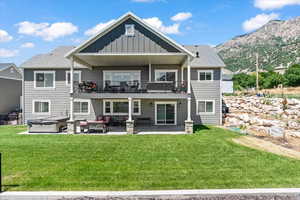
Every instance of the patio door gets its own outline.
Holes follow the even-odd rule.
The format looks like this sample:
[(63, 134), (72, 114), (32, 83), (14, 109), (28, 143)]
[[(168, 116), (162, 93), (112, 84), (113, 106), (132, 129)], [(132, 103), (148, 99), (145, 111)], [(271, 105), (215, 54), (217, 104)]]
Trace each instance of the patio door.
[(176, 102), (156, 102), (155, 105), (155, 121), (156, 125), (176, 125), (177, 113), (177, 108), (176, 110), (177, 105)]

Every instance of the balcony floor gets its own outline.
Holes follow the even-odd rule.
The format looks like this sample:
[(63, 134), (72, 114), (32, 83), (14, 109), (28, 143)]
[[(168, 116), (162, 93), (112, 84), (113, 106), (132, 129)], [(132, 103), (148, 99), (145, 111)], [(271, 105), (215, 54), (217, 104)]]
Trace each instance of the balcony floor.
[(82, 93), (74, 94), (75, 99), (76, 98), (87, 99), (113, 99), (120, 98), (120, 99), (125, 98), (132, 97), (130, 98), (145, 99), (186, 99), (188, 98), (188, 94), (184, 93), (174, 93), (170, 92), (160, 93), (156, 93), (152, 92), (154, 93)]

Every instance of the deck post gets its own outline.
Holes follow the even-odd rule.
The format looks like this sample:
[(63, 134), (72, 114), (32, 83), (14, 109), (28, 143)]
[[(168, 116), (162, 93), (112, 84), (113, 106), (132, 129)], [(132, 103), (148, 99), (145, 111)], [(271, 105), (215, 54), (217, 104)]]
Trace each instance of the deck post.
[(187, 102), (187, 121), (191, 121), (191, 97), (188, 97)]
[(183, 86), (184, 82), (184, 65), (182, 65), (181, 68), (181, 83)]
[(152, 65), (153, 64), (149, 63), (149, 82), (152, 82)]
[(126, 128), (127, 134), (134, 134), (134, 120), (132, 118), (132, 103), (133, 101), (131, 97), (129, 97), (128, 100), (128, 120), (126, 122)]
[(194, 123), (191, 118), (191, 59), (189, 55), (187, 58), (187, 85), (188, 87), (187, 92), (189, 96), (187, 99), (187, 120), (185, 122), (185, 132), (188, 134), (192, 134), (193, 132), (193, 127)]
[(187, 82), (188, 88), (187, 93), (190, 94), (191, 94), (191, 69), (190, 58), (188, 55), (187, 60)]
[(69, 120), (67, 124), (68, 124), (68, 133), (73, 134), (74, 134), (76, 130), (74, 119), (74, 59), (75, 58), (71, 57), (70, 62), (70, 107)]

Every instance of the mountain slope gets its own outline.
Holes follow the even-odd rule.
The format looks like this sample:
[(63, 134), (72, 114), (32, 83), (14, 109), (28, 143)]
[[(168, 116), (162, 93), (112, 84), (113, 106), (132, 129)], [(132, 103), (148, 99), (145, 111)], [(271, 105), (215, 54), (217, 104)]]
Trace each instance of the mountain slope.
[(260, 68), (267, 69), (273, 69), (281, 66), (286, 67), (292, 64), (300, 62), (300, 17), (296, 18), (284, 21), (276, 20), (270, 22), (261, 28), (254, 32), (236, 37), (216, 47), (217, 50), (229, 69), (233, 71), (239, 71), (243, 70), (250, 71), (255, 71), (256, 53), (259, 53), (259, 58)]

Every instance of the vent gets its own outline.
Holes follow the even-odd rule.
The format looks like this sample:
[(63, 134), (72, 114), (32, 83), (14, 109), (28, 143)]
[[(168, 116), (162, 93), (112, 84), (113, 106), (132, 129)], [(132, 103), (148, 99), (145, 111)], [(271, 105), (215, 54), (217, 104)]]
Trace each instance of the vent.
[(134, 36), (135, 30), (135, 28), (133, 24), (126, 24), (125, 27), (125, 35), (128, 36)]

